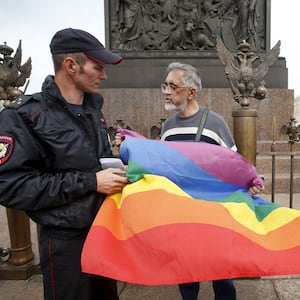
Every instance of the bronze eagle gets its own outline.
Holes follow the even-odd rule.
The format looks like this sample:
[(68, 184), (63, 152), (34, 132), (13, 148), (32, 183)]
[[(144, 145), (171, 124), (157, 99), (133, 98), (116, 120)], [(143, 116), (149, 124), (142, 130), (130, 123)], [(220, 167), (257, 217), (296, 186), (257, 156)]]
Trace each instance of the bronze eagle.
[[(262, 78), (266, 75), (268, 71), (270, 66), (275, 63), (278, 58), (280, 51), (280, 47), (281, 43), (279, 40), (276, 44), (272, 49), (264, 54), (260, 57), (256, 56), (254, 52), (252, 52), (250, 44), (243, 40), (238, 47), (237, 52), (234, 56), (224, 44), (221, 38), (218, 35), (216, 47), (218, 55), (221, 63), (225, 65), (225, 71), (226, 75), (229, 79), (235, 80), (237, 84), (237, 87), (241, 95), (245, 97), (252, 97), (251, 93), (254, 88), (253, 82)], [(231, 81), (230, 83), (235, 95), (238, 94)], [(256, 64), (259, 59), (259, 65)]]

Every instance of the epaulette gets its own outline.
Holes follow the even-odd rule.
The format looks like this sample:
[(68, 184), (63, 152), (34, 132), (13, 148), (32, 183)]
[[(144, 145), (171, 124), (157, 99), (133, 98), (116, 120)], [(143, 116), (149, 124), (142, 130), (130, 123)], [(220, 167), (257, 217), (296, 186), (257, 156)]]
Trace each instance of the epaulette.
[(41, 99), (41, 94), (39, 93), (34, 93), (36, 94), (28, 95), (24, 95), (20, 96), (9, 104), (6, 108), (13, 108), (15, 109), (22, 106), (26, 103), (32, 100), (35, 101), (40, 101)]

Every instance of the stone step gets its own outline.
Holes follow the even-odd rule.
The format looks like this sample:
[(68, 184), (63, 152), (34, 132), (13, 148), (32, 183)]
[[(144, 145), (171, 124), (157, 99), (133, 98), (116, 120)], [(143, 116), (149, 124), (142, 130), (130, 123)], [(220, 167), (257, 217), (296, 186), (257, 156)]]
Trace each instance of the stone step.
[[(290, 173), (275, 173), (275, 184), (274, 189), (275, 187), (275, 193), (290, 193), (291, 187), (290, 189), (291, 184), (290, 179)], [(264, 178), (265, 185), (265, 189), (264, 193), (271, 194), (272, 190), (272, 174), (270, 173), (258, 173)], [(300, 176), (299, 169), (297, 173), (296, 171), (293, 176), (293, 193), (300, 193)]]
[(290, 144), (288, 140), (279, 140), (274, 143), (270, 140), (261, 140), (257, 142), (257, 146), (256, 167), (257, 173), (264, 177), (265, 183), (265, 193), (272, 193), (272, 154), (275, 153), (274, 162), (275, 160), (275, 193), (285, 193), (289, 194), (290, 192), (291, 154), (292, 154), (294, 159), (293, 162), (294, 171), (293, 190), (294, 193), (300, 193), (300, 143)]
[(263, 140), (257, 142), (257, 152), (258, 154), (266, 152), (270, 152), (271, 150), (274, 151), (288, 152), (292, 150), (293, 151), (300, 151), (300, 143), (295, 143), (292, 145), (287, 141), (276, 141), (274, 145), (273, 146), (273, 150), (272, 147), (273, 142), (269, 140), (267, 141), (263, 141)]
[[(283, 193), (274, 193), (274, 197), (272, 200), (272, 194), (260, 193), (262, 194), (259, 194), (260, 197), (267, 201), (272, 202), (272, 201), (277, 204), (285, 207), (289, 207), (300, 210), (300, 193), (293, 193), (292, 195)], [(291, 202), (292, 200), (292, 204)]]
[[(291, 156), (280, 152), (275, 156), (275, 170), (274, 174), (275, 186), (275, 193), (290, 193), (290, 189), (291, 181), (290, 183), (291, 173)], [(264, 177), (265, 183), (265, 193), (272, 193), (272, 155), (261, 154), (256, 156), (256, 165), (257, 173)], [(294, 157), (293, 165), (294, 169), (293, 178), (294, 176), (293, 185), (293, 193), (300, 193), (300, 155), (296, 154)]]
[[(275, 166), (274, 164), (276, 174), (281, 173), (289, 173), (291, 169), (291, 156), (285, 155), (276, 155), (274, 158)], [(258, 173), (272, 173), (272, 159), (273, 159), (271, 155), (258, 155), (256, 158), (256, 168)], [(298, 156), (294, 156), (293, 165), (294, 163), (294, 170), (295, 172), (299, 172), (300, 168), (300, 155), (296, 155)]]

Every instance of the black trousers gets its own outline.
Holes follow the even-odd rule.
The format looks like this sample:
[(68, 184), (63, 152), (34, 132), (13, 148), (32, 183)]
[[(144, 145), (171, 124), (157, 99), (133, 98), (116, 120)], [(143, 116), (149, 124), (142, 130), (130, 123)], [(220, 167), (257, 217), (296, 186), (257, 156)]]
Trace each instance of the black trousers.
[(86, 233), (70, 238), (59, 238), (51, 236), (41, 226), (39, 239), (40, 247), (40, 260), (43, 277), (44, 291), (44, 300), (118, 300), (117, 288), (116, 281), (105, 277), (98, 276), (87, 274), (81, 272), (81, 252), (86, 237)]
[[(218, 280), (212, 281), (214, 291), (215, 295), (215, 300), (236, 300), (236, 291), (232, 279), (226, 279), (224, 280)], [(198, 282), (191, 282), (193, 283), (189, 283), (181, 284), (179, 286), (180, 293), (181, 295), (183, 300), (197, 300), (200, 287), (200, 283)]]

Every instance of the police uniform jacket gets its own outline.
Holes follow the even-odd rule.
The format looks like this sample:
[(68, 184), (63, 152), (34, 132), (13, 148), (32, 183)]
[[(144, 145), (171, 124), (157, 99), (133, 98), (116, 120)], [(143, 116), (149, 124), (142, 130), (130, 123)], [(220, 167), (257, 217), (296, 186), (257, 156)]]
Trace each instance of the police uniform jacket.
[(106, 125), (101, 112), (103, 97), (99, 94), (85, 94), (82, 113), (74, 114), (67, 105), (54, 81), (52, 76), (48, 76), (43, 84), (42, 93), (21, 97), (0, 113), (0, 204), (9, 207), (26, 211), (29, 216), (36, 222), (50, 228), (64, 230), (75, 230), (89, 228), (105, 196), (96, 192), (96, 172), (101, 170), (99, 157), (111, 155), (107, 134)]

